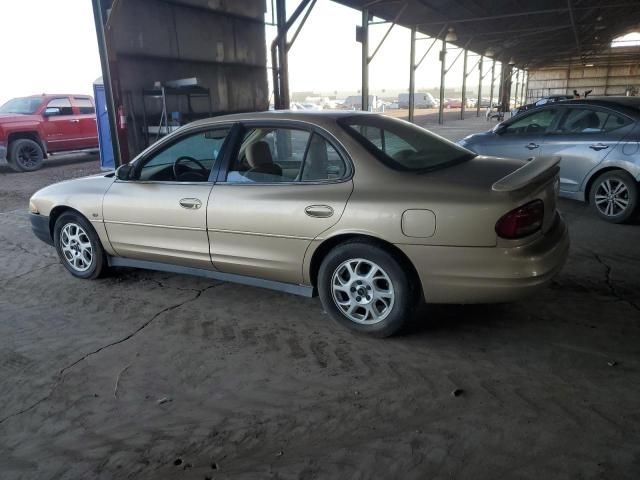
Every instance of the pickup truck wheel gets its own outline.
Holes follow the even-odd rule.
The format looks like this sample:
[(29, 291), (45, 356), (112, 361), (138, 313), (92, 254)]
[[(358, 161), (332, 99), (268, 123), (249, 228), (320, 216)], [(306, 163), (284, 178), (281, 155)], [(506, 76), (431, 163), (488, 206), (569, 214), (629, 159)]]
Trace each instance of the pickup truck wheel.
[(19, 139), (12, 142), (9, 146), (8, 162), (12, 169), (19, 172), (30, 171), (34, 171), (40, 169), (44, 160), (44, 153), (40, 145), (36, 142), (30, 139)]
[(84, 279), (97, 279), (106, 269), (106, 258), (105, 253), (97, 234), (89, 222), (83, 217), (77, 213), (69, 212), (61, 215), (57, 220), (54, 227), (54, 243), (59, 257), (63, 265), (73, 276)]

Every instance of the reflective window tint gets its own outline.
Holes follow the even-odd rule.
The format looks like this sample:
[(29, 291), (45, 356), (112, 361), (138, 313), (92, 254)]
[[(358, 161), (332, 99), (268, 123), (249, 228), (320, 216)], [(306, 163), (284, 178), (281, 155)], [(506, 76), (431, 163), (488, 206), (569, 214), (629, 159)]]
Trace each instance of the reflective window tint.
[(95, 113), (95, 109), (89, 98), (83, 97), (74, 97), (74, 101), (76, 105), (79, 109), (80, 114), (91, 114)]
[(555, 108), (548, 108), (530, 114), (524, 115), (520, 118), (516, 118), (513, 122), (508, 125), (502, 134), (509, 134), (513, 135), (537, 133), (546, 133), (551, 125), (553, 124), (557, 111)]

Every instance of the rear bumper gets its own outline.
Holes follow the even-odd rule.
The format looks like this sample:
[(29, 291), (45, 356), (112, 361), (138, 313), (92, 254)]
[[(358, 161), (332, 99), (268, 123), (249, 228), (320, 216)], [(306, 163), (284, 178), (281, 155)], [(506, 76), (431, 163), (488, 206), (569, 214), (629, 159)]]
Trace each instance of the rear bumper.
[(527, 297), (550, 282), (561, 270), (568, 256), (570, 243), (568, 229), (562, 217), (558, 215), (552, 228), (544, 235), (529, 244), (516, 247), (451, 247), (404, 245), (397, 245), (410, 259), (418, 272), (426, 301), (430, 303), (497, 303), (513, 301)]
[(50, 231), (49, 226), (49, 218), (50, 217), (32, 213), (30, 216), (31, 224), (33, 232), (37, 238), (50, 245), (53, 246), (54, 244)]

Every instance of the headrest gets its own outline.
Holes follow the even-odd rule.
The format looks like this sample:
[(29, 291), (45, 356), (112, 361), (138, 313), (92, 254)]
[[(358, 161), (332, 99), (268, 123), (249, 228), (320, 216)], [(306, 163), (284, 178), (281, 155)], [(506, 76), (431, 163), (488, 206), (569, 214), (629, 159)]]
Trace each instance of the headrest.
[(252, 169), (263, 165), (273, 164), (273, 161), (270, 148), (267, 142), (263, 141), (258, 141), (248, 146), (246, 153), (247, 161)]

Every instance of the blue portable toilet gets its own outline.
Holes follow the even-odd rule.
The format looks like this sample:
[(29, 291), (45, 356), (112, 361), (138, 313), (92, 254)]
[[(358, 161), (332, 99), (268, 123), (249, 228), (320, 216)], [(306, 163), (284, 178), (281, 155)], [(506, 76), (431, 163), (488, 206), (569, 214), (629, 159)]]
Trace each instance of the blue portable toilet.
[(115, 165), (107, 108), (107, 104), (105, 90), (102, 77), (99, 77), (93, 84), (94, 95), (96, 110), (96, 116), (98, 132), (99, 145), (101, 168), (103, 170), (115, 170)]

